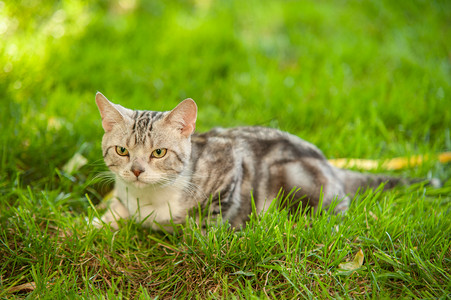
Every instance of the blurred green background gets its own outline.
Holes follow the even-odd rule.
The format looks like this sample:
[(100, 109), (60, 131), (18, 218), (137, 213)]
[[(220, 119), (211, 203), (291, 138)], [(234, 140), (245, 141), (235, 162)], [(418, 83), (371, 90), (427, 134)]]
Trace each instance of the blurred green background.
[[(100, 142), (103, 131), (94, 98), (99, 90), (112, 101), (134, 109), (169, 110), (186, 97), (194, 98), (199, 107), (197, 131), (205, 131), (214, 126), (263, 125), (287, 130), (319, 146), (328, 157), (385, 158), (450, 151), (451, 99), (451, 1), (147, 1), (131, 0), (109, 1), (39, 1), (0, 1), (0, 139), (1, 159), (0, 186), (3, 195), (14, 186), (30, 184), (37, 188), (52, 189), (66, 181), (68, 191), (74, 183), (86, 188), (98, 169), (102, 169)], [(65, 174), (60, 169), (78, 151), (90, 161), (78, 174)], [(450, 176), (443, 168), (432, 164), (408, 171), (411, 176), (425, 176), (430, 168), (439, 177)]]
[[(215, 126), (262, 125), (289, 131), (317, 145), (329, 158), (350, 157), (382, 160), (400, 156), (429, 155), (451, 150), (451, 0), (308, 1), (242, 0), (231, 1), (89, 0), (0, 0), (0, 298), (44, 297), (53, 299), (73, 297), (126, 298), (149, 295), (161, 297), (261, 297), (284, 298), (309, 297), (437, 298), (449, 291), (449, 247), (451, 172), (450, 165), (431, 160), (421, 165), (390, 173), (399, 176), (423, 178), (433, 176), (445, 182), (441, 190), (418, 185), (381, 194), (372, 191), (358, 196), (351, 206), (349, 218), (340, 218), (327, 214), (315, 214), (314, 218), (286, 218), (286, 212), (265, 215), (242, 232), (232, 233), (222, 226), (204, 236), (190, 224), (180, 237), (150, 233), (132, 222), (116, 232), (88, 229), (84, 218), (97, 216), (90, 203), (97, 204), (112, 187), (112, 182), (98, 175), (105, 171), (100, 146), (103, 133), (100, 116), (94, 101), (96, 91), (100, 91), (113, 102), (135, 109), (169, 110), (186, 97), (194, 98), (199, 108), (197, 131), (206, 131)], [(338, 264), (352, 258), (360, 247), (365, 253), (364, 269), (345, 276), (336, 271)], [(65, 167), (72, 158), (81, 156), (87, 159), (86, 165), (72, 171)], [(14, 294), (9, 288), (33, 283), (37, 286), (35, 292)]]

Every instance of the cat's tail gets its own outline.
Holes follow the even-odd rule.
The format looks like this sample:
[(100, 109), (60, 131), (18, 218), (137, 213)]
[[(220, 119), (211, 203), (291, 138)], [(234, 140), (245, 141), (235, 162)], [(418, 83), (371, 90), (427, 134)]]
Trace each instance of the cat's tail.
[(384, 190), (390, 189), (396, 186), (410, 185), (415, 183), (426, 182), (426, 184), (436, 187), (440, 187), (441, 185), (440, 181), (436, 178), (428, 179), (413, 179), (398, 177), (390, 176), (381, 174), (363, 173), (358, 172), (345, 169), (336, 168), (337, 173), (343, 182), (345, 187), (345, 193), (347, 194), (354, 195), (359, 189), (376, 188), (383, 184), (384, 184)]

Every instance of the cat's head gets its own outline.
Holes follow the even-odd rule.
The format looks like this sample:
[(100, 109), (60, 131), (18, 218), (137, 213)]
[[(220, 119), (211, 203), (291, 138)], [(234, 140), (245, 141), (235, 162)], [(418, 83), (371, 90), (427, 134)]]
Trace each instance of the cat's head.
[(197, 107), (193, 99), (186, 99), (171, 111), (162, 112), (152, 111), (134, 111), (113, 103), (106, 99), (101, 93), (96, 93), (96, 100), (102, 119), (102, 125), (105, 131), (102, 141), (102, 149), (105, 162), (109, 169), (118, 176), (120, 180), (137, 187), (144, 187), (159, 184), (171, 184), (181, 173), (190, 159), (191, 147), (190, 135), (194, 132), (197, 113)]

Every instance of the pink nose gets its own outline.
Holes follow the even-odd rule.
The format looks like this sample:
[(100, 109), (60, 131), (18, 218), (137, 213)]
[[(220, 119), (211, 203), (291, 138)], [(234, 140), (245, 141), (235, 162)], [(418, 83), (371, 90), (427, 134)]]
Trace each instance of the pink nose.
[(131, 170), (136, 177), (139, 177), (140, 174), (144, 172), (144, 170), (136, 168), (132, 168)]

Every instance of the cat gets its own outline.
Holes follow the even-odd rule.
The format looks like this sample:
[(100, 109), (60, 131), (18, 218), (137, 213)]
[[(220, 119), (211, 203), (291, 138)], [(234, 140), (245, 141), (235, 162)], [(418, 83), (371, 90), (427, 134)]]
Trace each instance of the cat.
[(335, 200), (340, 202), (334, 208), (335, 212), (346, 212), (352, 198), (359, 188), (375, 188), (385, 182), (385, 189), (412, 182), (407, 179), (375, 174), (364, 174), (332, 166), (318, 148), (296, 136), (276, 129), (260, 127), (240, 127), (228, 129), (217, 128), (205, 133), (194, 133), (197, 115), (197, 104), (191, 99), (184, 100), (171, 111), (141, 111), (128, 109), (111, 102), (101, 94), (97, 92), (96, 101), (102, 120), (102, 125), (105, 132), (102, 141), (103, 158), (107, 166), (115, 175), (115, 191), (108, 210), (96, 224), (109, 223), (113, 228), (118, 229), (118, 219), (136, 218), (143, 226), (158, 230), (164, 229), (171, 232), (172, 224), (183, 224), (189, 212), (197, 208), (207, 209), (211, 217), (221, 215), (222, 220), (228, 220), (232, 227), (238, 228), (244, 226), (253, 209), (252, 198), (257, 213), (265, 212), (282, 191), (286, 195), (292, 190), (289, 201), (281, 204), (296, 211), (299, 206), (317, 208), (322, 197), (325, 208)]

